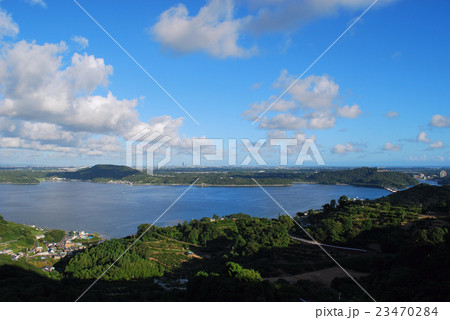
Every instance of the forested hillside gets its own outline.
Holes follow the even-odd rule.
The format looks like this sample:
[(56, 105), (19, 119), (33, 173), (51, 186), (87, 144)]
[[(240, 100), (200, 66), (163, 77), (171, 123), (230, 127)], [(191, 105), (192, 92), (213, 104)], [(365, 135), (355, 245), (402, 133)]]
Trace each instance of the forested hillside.
[(421, 184), (411, 188), (375, 200), (375, 202), (389, 202), (393, 205), (400, 206), (416, 206), (421, 207), (427, 210), (435, 210), (443, 212), (448, 212), (450, 207), (450, 185), (438, 186), (434, 186), (426, 184)]
[[(325, 247), (339, 263), (357, 277), (359, 282), (379, 301), (448, 301), (450, 294), (449, 282), (450, 254), (449, 217), (448, 209), (435, 205), (447, 197), (448, 188), (420, 185), (377, 201), (354, 200), (344, 196), (323, 205), (322, 209), (297, 214), (294, 221), (284, 214), (274, 219), (252, 217), (241, 213), (221, 217), (217, 216), (184, 222), (174, 226), (158, 227), (145, 224), (139, 226), (136, 234), (120, 239), (112, 239), (90, 247), (54, 264), (58, 271), (53, 271), (50, 278), (29, 266), (25, 260), (14, 262), (5, 257), (0, 260), (0, 292), (7, 292), (8, 296), (0, 294), (0, 300), (75, 300), (90, 284), (107, 270), (103, 277), (82, 299), (87, 301), (297, 301), (301, 298), (307, 301), (338, 301), (337, 292), (341, 292), (340, 301), (369, 301), (368, 297), (325, 255), (317, 245), (300, 240), (312, 240), (297, 224), (301, 225), (317, 241), (326, 245), (336, 245), (343, 248)], [(437, 207), (430, 213), (426, 207), (411, 205), (410, 198), (427, 199), (431, 193), (435, 195), (427, 202), (429, 208)], [(26, 295), (17, 289), (17, 285), (27, 285), (33, 296)], [(34, 282), (18, 279), (17, 274)], [(108, 269), (123, 254), (117, 263)], [(39, 291), (44, 286), (45, 292)]]
[(340, 170), (335, 170), (323, 171), (307, 176), (306, 180), (309, 182), (313, 182), (321, 184), (348, 184), (360, 186), (375, 187), (384, 187), (405, 188), (405, 187), (417, 184), (417, 180), (408, 174), (401, 172), (383, 170), (379, 170), (375, 168), (356, 168), (358, 169)]

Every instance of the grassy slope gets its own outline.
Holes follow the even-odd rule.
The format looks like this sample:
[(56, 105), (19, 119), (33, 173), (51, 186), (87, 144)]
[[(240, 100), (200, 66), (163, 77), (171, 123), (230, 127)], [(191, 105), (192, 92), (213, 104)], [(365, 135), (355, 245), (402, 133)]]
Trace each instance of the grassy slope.
[(26, 248), (34, 248), (34, 239), (37, 234), (41, 233), (34, 228), (26, 226), (21, 224), (17, 224), (12, 222), (6, 221), (0, 216), (0, 250), (3, 250), (9, 248), (13, 249), (15, 252), (21, 250), (26, 250)]

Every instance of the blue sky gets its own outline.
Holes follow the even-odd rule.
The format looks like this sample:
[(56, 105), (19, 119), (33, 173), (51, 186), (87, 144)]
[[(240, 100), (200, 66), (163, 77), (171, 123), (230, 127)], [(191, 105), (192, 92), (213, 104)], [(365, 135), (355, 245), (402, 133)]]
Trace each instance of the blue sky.
[[(27, 164), (80, 165), (100, 163), (124, 163), (123, 137), (133, 133), (145, 124), (172, 137), (171, 144), (176, 153), (171, 164), (188, 163), (193, 137), (220, 138), (247, 138), (253, 141), (263, 138), (297, 138), (300, 145), (306, 137), (314, 139), (327, 165), (418, 166), (443, 166), (449, 163), (450, 107), (450, 23), (447, 18), (450, 2), (443, 0), (381, 0), (282, 97), (256, 124), (251, 123), (374, 1), (364, 0), (313, 0), (159, 1), (97, 1), (77, 0), (198, 122), (199, 126), (187, 115), (71, 0), (2, 0), (0, 4), (0, 44), (3, 50), (0, 65), (0, 164)], [(267, 149), (268, 163), (276, 165), (277, 156)]]

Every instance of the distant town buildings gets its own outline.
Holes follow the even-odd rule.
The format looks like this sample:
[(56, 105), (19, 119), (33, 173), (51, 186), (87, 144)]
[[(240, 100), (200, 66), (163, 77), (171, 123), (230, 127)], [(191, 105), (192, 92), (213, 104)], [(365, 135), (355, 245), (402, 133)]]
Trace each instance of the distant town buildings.
[[(67, 256), (72, 255), (76, 252), (85, 249), (86, 245), (81, 242), (84, 240), (93, 239), (96, 235), (83, 231), (70, 231), (59, 243), (49, 242), (45, 241), (45, 234), (43, 233), (35, 236), (36, 239), (34, 248), (25, 250), (27, 252), (19, 252), (15, 253), (13, 249), (9, 248), (0, 251), (0, 255), (9, 255), (13, 261), (17, 261), (23, 257), (32, 258), (43, 260), (51, 259), (58, 260)], [(40, 269), (47, 272), (55, 270), (51, 265), (44, 267)], [(34, 226), (29, 226), (36, 229), (36, 231), (46, 232), (43, 228), (38, 228), (33, 225)], [(50, 260), (47, 260), (51, 263), (54, 263)]]

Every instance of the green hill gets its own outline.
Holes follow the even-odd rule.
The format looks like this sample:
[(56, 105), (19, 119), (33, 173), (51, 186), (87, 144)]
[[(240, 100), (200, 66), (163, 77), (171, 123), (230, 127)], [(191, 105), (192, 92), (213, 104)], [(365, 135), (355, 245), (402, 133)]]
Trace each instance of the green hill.
[(417, 184), (417, 180), (405, 173), (385, 170), (379, 170), (376, 168), (371, 168), (363, 167), (365, 168), (360, 168), (345, 170), (322, 171), (308, 176), (306, 181), (321, 184), (347, 184), (359, 186), (374, 187), (387, 187), (402, 188)]
[(37, 233), (35, 228), (30, 227), (12, 222), (4, 220), (3, 216), (0, 215), (0, 251), (9, 248), (16, 249), (33, 248), (35, 241), (35, 236)]
[(446, 212), (450, 206), (450, 185), (438, 186), (434, 186), (426, 184), (420, 184), (414, 187), (374, 200), (377, 202), (389, 202), (393, 205), (398, 206), (421, 206), (426, 209), (444, 211)]
[[(74, 172), (69, 172), (57, 173), (56, 176), (63, 178), (87, 181), (104, 182), (112, 180), (136, 181), (149, 180), (150, 176), (140, 171), (126, 166), (104, 164), (100, 164), (94, 166), (90, 168), (85, 168), (78, 170)], [(51, 175), (55, 175), (53, 172)]]
[(22, 184), (39, 184), (39, 180), (30, 172), (23, 170), (0, 170), (0, 183)]

